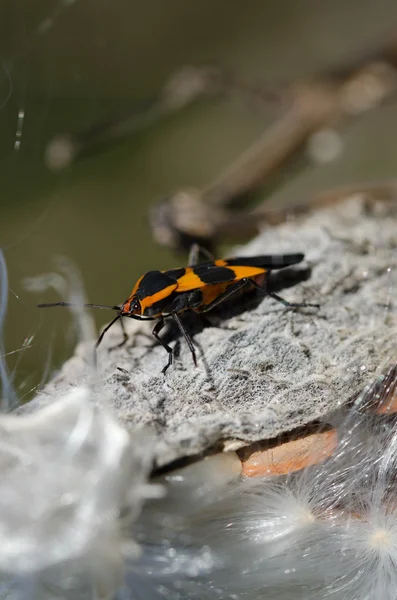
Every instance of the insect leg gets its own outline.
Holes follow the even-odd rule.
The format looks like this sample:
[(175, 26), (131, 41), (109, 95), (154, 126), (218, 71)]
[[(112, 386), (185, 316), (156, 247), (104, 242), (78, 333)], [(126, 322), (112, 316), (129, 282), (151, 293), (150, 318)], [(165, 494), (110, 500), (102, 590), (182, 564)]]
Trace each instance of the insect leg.
[(202, 313), (208, 312), (237, 292), (249, 285), (260, 291), (264, 294), (270, 296), (288, 308), (294, 308), (311, 307), (320, 308), (321, 305), (309, 303), (290, 303), (273, 292), (270, 292), (262, 287), (253, 280), (248, 278), (244, 278), (233, 284), (212, 302), (200, 311)]
[(214, 258), (210, 252), (208, 250), (196, 243), (193, 243), (190, 249), (188, 261), (188, 266), (191, 267), (195, 266), (200, 263), (199, 262), (199, 257), (201, 253), (204, 256), (209, 260), (214, 260)]
[(178, 327), (180, 331), (183, 335), (188, 345), (190, 352), (191, 352), (193, 361), (195, 366), (197, 367), (197, 360), (195, 351), (192, 340), (190, 336), (184, 326), (177, 312), (173, 311), (171, 314), (177, 324)]
[(281, 303), (286, 307), (290, 308), (294, 308), (311, 307), (320, 308), (320, 304), (308, 303), (292, 303), (284, 299), (275, 293), (264, 290), (260, 285), (253, 281), (251, 281), (252, 285), (257, 289), (268, 295), (277, 301)]
[(120, 347), (121, 347), (127, 343), (128, 339), (128, 335), (125, 329), (125, 327), (123, 319), (120, 320), (120, 325), (122, 330), (123, 336), (123, 341), (117, 346)]
[(152, 333), (155, 338), (164, 348), (168, 353), (168, 362), (166, 366), (162, 369), (162, 373), (165, 374), (167, 370), (171, 365), (173, 360), (173, 350), (165, 341), (160, 338), (159, 333), (163, 328), (165, 324), (164, 318), (160, 318), (160, 319), (153, 328)]
[(288, 301), (287, 301), (276, 294), (272, 292), (267, 292), (267, 295), (271, 296), (272, 298), (281, 303), (285, 306), (289, 308), (293, 308), (310, 307), (320, 308), (320, 304), (310, 303), (292, 303)]
[(121, 317), (120, 322), (120, 324), (122, 331), (123, 336), (123, 340), (119, 343), (109, 348), (109, 351), (114, 350), (114, 349), (123, 347), (127, 342), (129, 338), (128, 339), (128, 335), (125, 329), (125, 327), (123, 319)]
[(97, 349), (101, 342), (102, 342), (103, 338), (106, 333), (113, 325), (117, 320), (121, 319), (121, 315), (117, 315), (104, 329), (101, 333), (98, 339), (95, 344), (93, 354), (93, 358), (94, 366), (96, 369), (97, 365)]
[(229, 288), (222, 293), (214, 300), (198, 312), (202, 313), (208, 312), (224, 301), (248, 285), (252, 284), (252, 279), (244, 278), (229, 286)]
[(117, 315), (104, 329), (101, 333), (95, 345), (95, 349), (97, 349), (101, 342), (103, 338), (106, 333), (113, 325), (117, 320), (121, 319), (121, 315)]

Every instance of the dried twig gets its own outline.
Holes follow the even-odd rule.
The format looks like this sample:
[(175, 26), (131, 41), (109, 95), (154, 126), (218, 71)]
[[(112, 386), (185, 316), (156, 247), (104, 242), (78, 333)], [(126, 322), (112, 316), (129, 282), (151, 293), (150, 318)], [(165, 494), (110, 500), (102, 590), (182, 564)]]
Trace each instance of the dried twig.
[[(348, 118), (370, 110), (394, 94), (397, 87), (397, 74), (395, 67), (397, 60), (391, 62), (377, 62), (371, 61), (355, 70), (348, 70), (342, 78), (341, 70), (324, 78), (293, 86), (290, 90), (290, 106), (286, 113), (268, 130), (233, 164), (210, 184), (200, 191), (190, 190), (176, 193), (160, 203), (151, 211), (151, 224), (154, 237), (158, 242), (176, 247), (196, 241), (209, 247), (216, 238), (231, 238), (236, 239), (254, 234), (264, 224), (273, 225), (282, 222), (291, 211), (287, 209), (276, 210), (267, 208), (266, 200), (252, 212), (237, 212), (232, 208), (237, 199), (255, 190), (266, 182), (282, 167), (287, 167), (298, 152), (302, 153), (311, 135), (322, 129), (336, 126)], [(369, 187), (364, 185), (354, 189), (367, 193), (377, 199), (381, 190), (381, 195), (395, 196), (394, 184), (376, 184)], [(293, 208), (292, 212), (306, 210), (319, 205), (327, 204), (336, 200), (335, 193), (329, 192), (326, 199), (320, 196)], [(351, 191), (341, 189), (338, 193), (339, 200), (351, 195)]]

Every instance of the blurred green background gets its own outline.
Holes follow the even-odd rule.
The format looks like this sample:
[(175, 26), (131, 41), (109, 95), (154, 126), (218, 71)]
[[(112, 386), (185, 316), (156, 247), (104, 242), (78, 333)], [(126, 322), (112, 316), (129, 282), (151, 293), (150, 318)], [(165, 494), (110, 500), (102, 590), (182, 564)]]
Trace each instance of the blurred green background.
[[(268, 126), (275, 114), (274, 107), (254, 106), (248, 100), (219, 98), (202, 101), (102, 152), (77, 161), (66, 170), (56, 173), (48, 171), (43, 159), (46, 144), (58, 133), (80, 131), (156, 96), (169, 76), (183, 65), (218, 64), (246, 80), (260, 80), (269, 85), (307, 76), (354, 57), (397, 33), (397, 3), (393, 0), (288, 0), (271, 1), (203, 0), (194, 3), (180, 0), (137, 2), (133, 0), (4, 0), (0, 2), (0, 243), (6, 255), (11, 288), (5, 342), (8, 353), (20, 348), (29, 336), (35, 335), (31, 347), (8, 358), (10, 369), (16, 369), (18, 392), (21, 397), (41, 380), (50, 348), (53, 353), (50, 368), (55, 368), (70, 355), (75, 340), (68, 311), (39, 311), (34, 304), (57, 299), (54, 293), (35, 295), (24, 290), (23, 278), (54, 270), (53, 257), (62, 254), (72, 259), (82, 273), (89, 301), (111, 304), (125, 300), (137, 277), (148, 269), (178, 266), (181, 258), (153, 244), (147, 224), (147, 207), (154, 200), (181, 187), (200, 186), (208, 182), (244, 150)], [(280, 201), (340, 184), (395, 177), (397, 170), (397, 103), (390, 102), (353, 122), (343, 131), (343, 152), (335, 161), (308, 169), (286, 183), (275, 195)], [(96, 316), (98, 325), (105, 323), (108, 315), (100, 311)], [(17, 114), (24, 114), (21, 130)]]

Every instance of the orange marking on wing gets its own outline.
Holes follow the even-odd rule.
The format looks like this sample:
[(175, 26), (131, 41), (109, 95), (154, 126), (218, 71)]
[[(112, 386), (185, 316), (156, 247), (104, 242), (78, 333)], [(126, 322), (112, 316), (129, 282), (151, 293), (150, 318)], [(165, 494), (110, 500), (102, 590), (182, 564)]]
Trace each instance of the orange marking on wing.
[(141, 312), (143, 315), (145, 308), (146, 308), (151, 306), (157, 302), (171, 295), (173, 291), (177, 288), (177, 283), (166, 287), (156, 293), (146, 297), (140, 301), (142, 310)]
[(222, 259), (218, 259), (214, 261), (214, 264), (217, 266), (228, 266), (227, 261)]
[(265, 273), (267, 270), (260, 267), (243, 266), (239, 266), (227, 265), (229, 269), (232, 269), (235, 274), (235, 282), (244, 278), (250, 278), (254, 279), (257, 276)]
[[(219, 284), (208, 284), (201, 280), (199, 276), (195, 274), (192, 268), (187, 268), (185, 274), (177, 280), (177, 292), (183, 292), (198, 289), (202, 289), (208, 286), (223, 285), (223, 283)], [(265, 273), (267, 270), (259, 267), (239, 266), (227, 265), (228, 268), (232, 270), (235, 275), (234, 281), (225, 282), (228, 286), (229, 284), (244, 278), (254, 278)], [(224, 261), (219, 260), (214, 263), (217, 267), (223, 266)]]
[(207, 284), (201, 280), (199, 276), (195, 274), (191, 268), (187, 268), (185, 274), (177, 280), (177, 292), (183, 292), (205, 287)]
[(238, 452), (242, 461), (243, 469), (243, 474), (249, 477), (262, 477), (288, 474), (323, 461), (333, 453), (337, 445), (337, 431), (333, 428), (329, 427), (329, 429), (310, 433), (303, 437), (282, 442), (277, 445), (270, 448), (261, 449), (262, 444), (254, 444), (249, 448), (243, 449)]

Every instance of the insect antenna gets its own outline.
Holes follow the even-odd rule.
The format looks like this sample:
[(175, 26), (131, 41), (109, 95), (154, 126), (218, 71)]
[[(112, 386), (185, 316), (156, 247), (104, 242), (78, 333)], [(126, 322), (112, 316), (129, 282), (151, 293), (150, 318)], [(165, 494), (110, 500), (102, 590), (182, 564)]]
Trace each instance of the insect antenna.
[[(39, 304), (36, 306), (40, 308), (57, 307), (78, 307), (93, 308), (104, 309), (115, 310), (119, 311), (121, 307), (117, 305), (109, 306), (111, 305), (102, 305), (87, 303), (80, 304), (76, 303), (72, 303), (62, 301), (54, 303), (49, 303)], [(95, 349), (99, 346), (105, 334), (110, 328), (113, 324), (121, 318), (121, 315), (117, 315), (105, 328), (102, 332), (97, 341), (95, 345)]]
[(121, 315), (117, 315), (103, 330), (100, 335), (96, 343), (95, 344), (95, 349), (97, 349), (101, 342), (104, 336), (108, 330), (112, 327), (114, 323), (120, 319), (121, 319)]
[(94, 308), (103, 309), (116, 310), (120, 310), (121, 307), (116, 305), (111, 306), (109, 305), (102, 305), (87, 303), (82, 304), (65, 302), (63, 301), (53, 303), (49, 303), (39, 304), (36, 306), (40, 308), (55, 307), (79, 307)]

